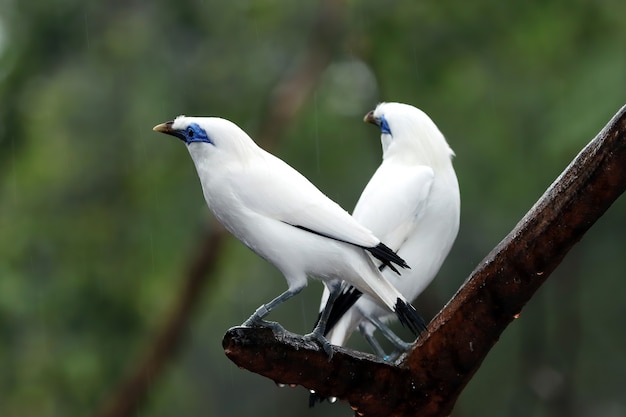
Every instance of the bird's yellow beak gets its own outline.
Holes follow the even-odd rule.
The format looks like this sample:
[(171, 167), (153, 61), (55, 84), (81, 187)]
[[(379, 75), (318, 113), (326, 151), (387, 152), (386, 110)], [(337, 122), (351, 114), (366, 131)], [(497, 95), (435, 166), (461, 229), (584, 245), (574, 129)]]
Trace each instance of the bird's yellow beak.
[(169, 134), (173, 134), (174, 130), (172, 128), (173, 121), (167, 121), (169, 122), (162, 123), (157, 125), (153, 127), (153, 131)]
[(376, 125), (377, 123), (374, 117), (374, 110), (370, 111), (364, 116), (363, 121), (369, 123), (374, 124)]

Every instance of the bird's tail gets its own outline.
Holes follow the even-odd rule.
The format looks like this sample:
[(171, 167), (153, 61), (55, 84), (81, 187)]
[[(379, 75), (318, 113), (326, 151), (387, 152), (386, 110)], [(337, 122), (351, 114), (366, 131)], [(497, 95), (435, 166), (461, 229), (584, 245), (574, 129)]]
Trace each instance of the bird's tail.
[(415, 309), (412, 305), (404, 301), (397, 297), (397, 301), (394, 310), (398, 318), (402, 325), (408, 328), (413, 332), (415, 336), (419, 336), (426, 328), (426, 324), (424, 320)]
[(375, 247), (364, 248), (371, 253), (374, 257), (382, 262), (381, 267), (387, 266), (393, 271), (397, 274), (400, 275), (399, 271), (391, 264), (394, 263), (402, 268), (406, 268), (410, 269), (409, 265), (399, 256), (391, 249), (381, 242)]
[[(329, 308), (331, 308), (324, 334), (326, 336), (346, 313), (358, 300), (361, 296), (362, 292), (352, 286), (347, 286), (342, 292), (337, 299)], [(320, 317), (318, 315), (318, 319), (315, 324), (317, 326)]]

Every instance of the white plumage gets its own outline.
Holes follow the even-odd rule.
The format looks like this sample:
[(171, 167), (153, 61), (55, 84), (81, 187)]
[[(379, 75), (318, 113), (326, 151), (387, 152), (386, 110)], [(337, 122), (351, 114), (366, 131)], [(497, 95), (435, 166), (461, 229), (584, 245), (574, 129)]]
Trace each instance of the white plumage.
[[(384, 268), (383, 275), (410, 301), (414, 300), (427, 286), (436, 275), (449, 252), (458, 232), (460, 211), (460, 200), (458, 183), (451, 160), (454, 154), (437, 127), (425, 113), (412, 106), (399, 103), (381, 103), (363, 119), (380, 127), (383, 152), (383, 161), (365, 188), (354, 210), (353, 217), (370, 230), (407, 261), (411, 268), (399, 276)], [(328, 329), (328, 339), (332, 344), (343, 345), (357, 326), (379, 354), (384, 355), (380, 346), (372, 335), (377, 327), (399, 348), (406, 347), (386, 326), (380, 326), (393, 318), (376, 300), (364, 295), (331, 327), (336, 318), (332, 314)], [(327, 289), (322, 298), (322, 306), (326, 305)]]
[[(344, 280), (368, 295), (385, 309), (399, 315), (399, 319), (415, 330), (419, 325), (418, 316), (404, 298), (380, 273), (366, 252), (368, 251), (392, 269), (391, 261), (405, 268), (405, 262), (383, 244), (372, 232), (361, 225), (339, 206), (328, 198), (303, 176), (284, 162), (262, 149), (241, 129), (230, 121), (220, 118), (188, 117), (180, 116), (173, 121), (157, 125), (154, 130), (175, 136), (185, 142), (197, 170), (206, 202), (218, 220), (235, 236), (256, 253), (277, 267), (285, 275), (289, 289), (257, 310), (244, 324), (249, 325), (256, 324), (276, 306), (302, 290), (307, 285), (307, 275), (322, 280), (332, 289), (331, 297), (338, 294), (340, 282)], [(325, 319), (310, 336), (320, 341), (328, 353), (333, 353), (322, 336), (325, 324)]]

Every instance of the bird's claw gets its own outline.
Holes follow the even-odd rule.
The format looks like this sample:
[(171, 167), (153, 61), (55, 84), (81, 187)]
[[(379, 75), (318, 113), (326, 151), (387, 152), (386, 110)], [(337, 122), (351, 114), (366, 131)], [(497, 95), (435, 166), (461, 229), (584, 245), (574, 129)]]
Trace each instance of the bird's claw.
[(244, 327), (263, 327), (271, 329), (275, 333), (283, 334), (287, 331), (277, 322), (262, 320), (257, 314), (253, 314), (250, 318), (243, 322), (241, 326)]
[(328, 361), (332, 360), (333, 353), (333, 349), (331, 344), (323, 335), (318, 333), (314, 331), (314, 332), (304, 335), (303, 338), (307, 341), (313, 341), (318, 343), (322, 348), (328, 357)]
[(400, 344), (394, 343), (395, 347), (394, 351), (388, 355), (383, 356), (383, 360), (390, 362), (392, 362), (396, 361), (399, 357), (405, 353), (411, 348), (412, 344), (406, 342), (402, 342), (402, 344)]
[(397, 356), (398, 356), (407, 351), (411, 348), (413, 344), (411, 343), (406, 342), (402, 341), (397, 341), (393, 343), (395, 348), (396, 348), (394, 352)]

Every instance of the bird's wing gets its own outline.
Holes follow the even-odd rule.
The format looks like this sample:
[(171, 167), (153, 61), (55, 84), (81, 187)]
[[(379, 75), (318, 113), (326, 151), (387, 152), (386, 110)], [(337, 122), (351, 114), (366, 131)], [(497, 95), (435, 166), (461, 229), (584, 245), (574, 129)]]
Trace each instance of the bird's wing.
[(397, 252), (401, 246), (412, 233), (427, 204), (433, 182), (434, 174), (432, 168), (425, 166), (405, 166), (383, 163), (376, 172), (365, 188), (354, 210), (353, 217), (370, 230), (393, 250)]
[(233, 174), (230, 179), (233, 183), (233, 188), (244, 205), (257, 213), (320, 235), (366, 248), (374, 247), (380, 244), (380, 240), (369, 230), (361, 225), (347, 212), (326, 196), (303, 176), (281, 160), (270, 155), (262, 162), (249, 165), (241, 175)]
[[(353, 217), (370, 230), (393, 250), (397, 252), (405, 241), (413, 232), (428, 201), (434, 176), (433, 170), (426, 166), (407, 166), (383, 163), (378, 169), (364, 189), (354, 210)], [(341, 294), (338, 305), (332, 306), (326, 329), (329, 333), (354, 303), (359, 299), (360, 293), (349, 289)], [(320, 309), (325, 306), (327, 297), (327, 289), (325, 288)]]

